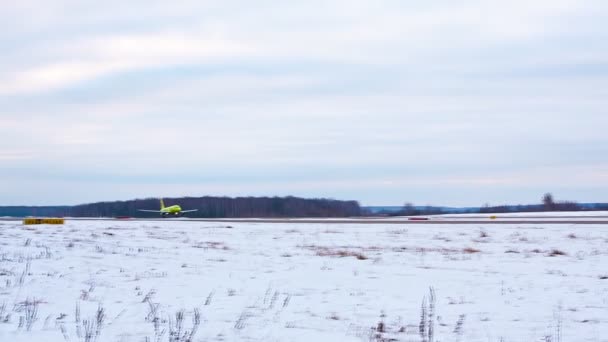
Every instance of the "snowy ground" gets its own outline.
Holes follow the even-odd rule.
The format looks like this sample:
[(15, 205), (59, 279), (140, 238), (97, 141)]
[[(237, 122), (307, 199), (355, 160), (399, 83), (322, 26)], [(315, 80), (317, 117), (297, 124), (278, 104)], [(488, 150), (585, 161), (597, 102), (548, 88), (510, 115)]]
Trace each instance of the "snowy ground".
[[(23, 226), (16, 222), (0, 222), (0, 341), (39, 341), (50, 342), (77, 341), (187, 341), (197, 311), (201, 319), (191, 341), (469, 341), (608, 341), (608, 225), (392, 225), (219, 223), (165, 221), (161, 222), (107, 221), (69, 221), (63, 226)], [(184, 316), (180, 333), (177, 315), (183, 309)]]

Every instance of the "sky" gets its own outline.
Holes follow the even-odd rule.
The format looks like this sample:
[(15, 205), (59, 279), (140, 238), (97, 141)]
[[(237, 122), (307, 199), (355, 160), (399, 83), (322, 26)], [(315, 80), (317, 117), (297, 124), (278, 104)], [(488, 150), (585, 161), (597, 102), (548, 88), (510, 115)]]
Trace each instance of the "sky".
[(53, 205), (162, 196), (299, 196), (358, 200), (363, 205), (401, 205), (406, 202), (422, 205), (478, 206), (483, 204), (538, 203), (545, 192), (552, 192), (556, 199), (608, 203), (608, 2), (601, 0), (511, 0), (420, 1), (400, 0), (213, 1), (197, 0), (163, 1), (0, 0), (0, 205)]

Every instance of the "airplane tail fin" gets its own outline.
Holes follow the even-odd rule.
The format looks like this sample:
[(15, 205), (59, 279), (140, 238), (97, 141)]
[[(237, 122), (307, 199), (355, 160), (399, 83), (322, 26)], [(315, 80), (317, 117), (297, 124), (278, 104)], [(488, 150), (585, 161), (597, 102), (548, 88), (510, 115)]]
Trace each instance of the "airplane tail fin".
[(164, 202), (162, 198), (160, 198), (160, 208), (161, 210), (165, 208)]

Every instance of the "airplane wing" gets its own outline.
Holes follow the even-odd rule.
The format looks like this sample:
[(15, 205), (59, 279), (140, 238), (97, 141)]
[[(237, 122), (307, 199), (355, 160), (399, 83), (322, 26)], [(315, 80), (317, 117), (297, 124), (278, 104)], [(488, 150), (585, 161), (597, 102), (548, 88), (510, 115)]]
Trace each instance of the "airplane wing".
[(153, 210), (148, 210), (138, 209), (138, 211), (146, 212), (161, 213), (161, 211)]
[(198, 211), (198, 209), (195, 209), (191, 210), (182, 210), (181, 213), (193, 212)]

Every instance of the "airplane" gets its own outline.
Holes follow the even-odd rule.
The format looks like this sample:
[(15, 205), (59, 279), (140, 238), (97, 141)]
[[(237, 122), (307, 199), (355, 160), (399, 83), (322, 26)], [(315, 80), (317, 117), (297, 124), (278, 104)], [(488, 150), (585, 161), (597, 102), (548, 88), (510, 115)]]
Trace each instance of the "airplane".
[(174, 216), (178, 216), (184, 213), (193, 212), (198, 211), (198, 209), (188, 210), (182, 210), (182, 208), (178, 205), (174, 205), (167, 207), (165, 207), (163, 199), (161, 197), (160, 202), (160, 210), (150, 210), (138, 209), (138, 211), (159, 213), (162, 217), (166, 217), (170, 215)]

